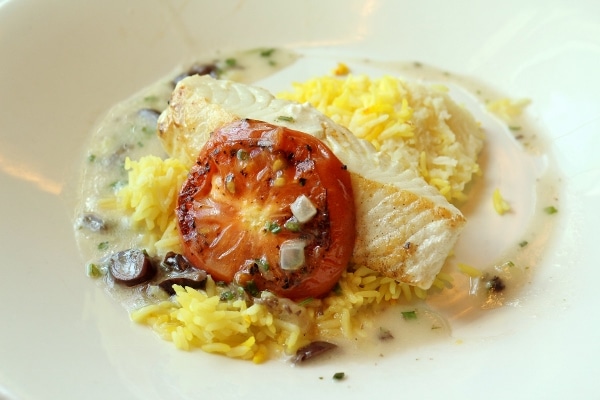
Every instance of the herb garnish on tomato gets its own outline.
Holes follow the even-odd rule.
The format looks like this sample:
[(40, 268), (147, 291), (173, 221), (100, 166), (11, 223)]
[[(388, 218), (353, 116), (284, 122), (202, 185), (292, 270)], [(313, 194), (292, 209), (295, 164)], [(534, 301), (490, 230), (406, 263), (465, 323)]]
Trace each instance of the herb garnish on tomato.
[(240, 120), (215, 131), (200, 153), (198, 158), (180, 192), (177, 209), (177, 217), (185, 256), (197, 267), (207, 271), (217, 280), (237, 283), (244, 287), (268, 291), (293, 299), (324, 296), (332, 289), (347, 266), (353, 250), (355, 235), (355, 209), (349, 172), (327, 146), (313, 136), (286, 128), (254, 120)]

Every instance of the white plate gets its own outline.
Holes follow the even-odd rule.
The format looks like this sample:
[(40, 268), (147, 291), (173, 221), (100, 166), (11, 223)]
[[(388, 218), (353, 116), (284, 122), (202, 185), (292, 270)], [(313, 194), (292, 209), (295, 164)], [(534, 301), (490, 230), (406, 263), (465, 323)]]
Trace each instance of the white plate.
[[(600, 352), (596, 293), (600, 275), (595, 234), (600, 223), (597, 205), (600, 195), (599, 129), (600, 4), (591, 0), (478, 2), (345, 0), (275, 1), (104, 1), (86, 5), (77, 1), (0, 1), (0, 250), (0, 398), (122, 399), (206, 398), (362, 398), (411, 396), (457, 398), (569, 398), (575, 393), (586, 398), (597, 396)], [(533, 99), (527, 112), (547, 141), (562, 176), (557, 231), (520, 302), (461, 327), (461, 344), (451, 341), (428, 343), (374, 360), (337, 360), (307, 368), (294, 368), (277, 361), (258, 366), (198, 352), (182, 353), (141, 326), (132, 324), (124, 311), (85, 277), (72, 232), (73, 184), (89, 130), (109, 107), (207, 50), (251, 48), (264, 45), (297, 48), (317, 60), (347, 60), (365, 57), (387, 61), (420, 61), (480, 82), (513, 96)], [(327, 73), (317, 61), (304, 73), (316, 75)], [(347, 379), (337, 383), (330, 378), (337, 371), (345, 371)]]

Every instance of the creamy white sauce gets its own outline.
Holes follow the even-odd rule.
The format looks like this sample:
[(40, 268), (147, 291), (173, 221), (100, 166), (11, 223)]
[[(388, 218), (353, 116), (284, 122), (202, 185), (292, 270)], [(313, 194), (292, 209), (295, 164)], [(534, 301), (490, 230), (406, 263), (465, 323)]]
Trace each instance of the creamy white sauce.
[[(544, 212), (543, 207), (553, 205), (560, 209), (558, 199), (559, 177), (550, 167), (546, 172), (534, 179), (535, 210), (530, 212), (521, 224), (526, 227), (504, 241), (499, 254), (475, 266), (490, 276), (499, 276), (507, 287), (502, 292), (490, 293), (485, 287), (485, 281), (467, 276), (456, 271), (457, 257), (451, 257), (444, 268), (454, 277), (453, 287), (431, 294), (427, 300), (391, 307), (382, 314), (365, 319), (362, 330), (356, 340), (345, 343), (344, 352), (351, 354), (370, 354), (377, 357), (401, 349), (451, 337), (452, 331), (448, 321), (458, 316), (480, 316), (488, 309), (518, 303), (522, 287), (529, 283), (549, 241), (554, 223), (553, 216)], [(172, 80), (177, 72), (114, 107), (93, 133), (85, 157), (81, 179), (81, 189), (75, 224), (75, 232), (83, 257), (91, 263), (100, 264), (102, 259), (117, 251), (138, 246), (140, 238), (133, 234), (126, 219), (120, 214), (102, 206), (103, 201), (113, 198), (119, 187), (127, 182), (127, 174), (123, 167), (125, 156), (135, 160), (145, 155), (154, 154), (162, 157), (166, 156), (157, 137), (154, 116), (147, 109), (161, 112), (167, 105), (173, 86)], [(296, 60), (297, 54), (278, 49), (267, 54), (257, 50), (213, 56), (205, 60), (219, 64), (225, 78), (247, 83), (254, 82), (278, 71)], [(489, 98), (504, 97), (480, 84), (424, 65), (412, 63), (376, 63), (367, 59), (354, 62), (389, 71), (393, 71), (406, 78), (422, 79), (456, 85), (472, 95), (478, 102), (483, 103)], [(545, 154), (545, 145), (532, 124), (524, 118), (518, 121), (520, 128), (512, 146), (525, 154)], [(110, 278), (98, 280), (108, 288), (110, 293), (129, 310), (139, 307), (152, 300), (155, 293), (147, 294), (144, 288), (130, 289), (115, 288)], [(476, 214), (479, 204), (492, 201), (486, 197), (486, 167), (486, 152), (484, 151), (481, 162), (484, 167), (484, 177), (476, 179), (471, 189), (471, 201), (461, 207), (467, 218)], [(89, 213), (97, 214), (106, 222), (108, 228), (95, 232), (81, 226), (80, 216)], [(402, 312), (416, 312), (417, 319), (405, 319)], [(504, 134), (511, 136), (510, 130), (504, 126)], [(496, 129), (503, 126), (497, 121)], [(493, 239), (493, 233), (487, 235)]]

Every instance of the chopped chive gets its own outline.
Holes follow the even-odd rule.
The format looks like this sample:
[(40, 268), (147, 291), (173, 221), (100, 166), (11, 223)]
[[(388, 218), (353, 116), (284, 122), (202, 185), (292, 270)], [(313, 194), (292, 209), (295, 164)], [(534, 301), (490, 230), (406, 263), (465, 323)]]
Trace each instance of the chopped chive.
[(528, 245), (528, 241), (524, 240), (520, 242), (519, 241), (519, 246), (522, 248), (527, 246)]
[(220, 301), (228, 301), (234, 299), (235, 297), (234, 293), (231, 291), (225, 291), (220, 294)]
[(267, 260), (263, 258), (261, 259), (256, 259), (255, 262), (258, 267), (264, 271), (268, 271), (270, 268), (270, 266)]
[(307, 305), (313, 301), (313, 298), (311, 297), (309, 297), (303, 300), (296, 304), (300, 305), (298, 306), (303, 306)]
[(97, 247), (99, 251), (100, 250), (106, 250), (108, 247), (108, 243), (109, 245), (108, 241), (104, 241), (100, 243), (99, 243)]
[(115, 181), (110, 184), (110, 188), (111, 188), (114, 190), (118, 190), (125, 186), (126, 184), (126, 182), (121, 180), (117, 180), (119, 181)]
[(281, 115), (276, 118), (278, 121), (291, 122), (295, 122), (295, 119), (293, 118), (294, 117)]
[(343, 291), (341, 286), (338, 281), (333, 288), (332, 291), (336, 296), (337, 296), (341, 295)]
[(558, 209), (553, 206), (549, 206), (544, 208), (544, 212), (549, 215), (556, 214), (558, 211)]
[(229, 67), (235, 67), (237, 64), (237, 60), (234, 58), (227, 58), (225, 61), (226, 65)]
[(259, 293), (258, 287), (257, 287), (255, 282), (253, 281), (249, 281), (245, 286), (244, 288), (251, 296), (256, 297)]
[(292, 232), (299, 232), (301, 227), (301, 225), (299, 221), (294, 217), (293, 217), (289, 219), (284, 223), (284, 227), (288, 230)]
[(90, 154), (88, 157), (88, 161), (90, 162), (94, 162), (96, 159), (96, 155), (94, 154)]
[(405, 320), (412, 320), (417, 319), (417, 315), (415, 310), (411, 311), (405, 311), (401, 312), (402, 316)]
[(343, 372), (338, 372), (334, 374), (333, 377), (334, 380), (343, 380), (345, 377), (345, 373)]
[(273, 53), (275, 50), (275, 48), (271, 48), (269, 49), (265, 49), (260, 52), (260, 56), (263, 57), (270, 57)]
[(280, 233), (282, 229), (281, 227), (277, 222), (273, 221), (267, 221), (265, 225), (265, 229), (270, 232), (274, 234)]
[(95, 278), (99, 277), (101, 274), (101, 272), (97, 265), (93, 263), (89, 263), (86, 267), (87, 271), (86, 272), (88, 277)]

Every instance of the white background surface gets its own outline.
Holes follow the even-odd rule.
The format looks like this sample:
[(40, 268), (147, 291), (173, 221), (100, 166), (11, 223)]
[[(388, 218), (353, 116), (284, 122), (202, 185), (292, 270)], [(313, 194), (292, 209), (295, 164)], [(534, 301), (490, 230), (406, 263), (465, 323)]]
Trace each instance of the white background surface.
[[(595, 1), (419, 1), (194, 1), (112, 1), (96, 2), (19, 0), (0, 2), (0, 323), (0, 399), (86, 399), (243, 398), (368, 398), (385, 396), (423, 398), (573, 398), (599, 398), (600, 356), (597, 287), (600, 277), (597, 237), (600, 191), (599, 131), (600, 7)], [(434, 342), (368, 362), (359, 359), (296, 369), (278, 361), (257, 366), (194, 352), (180, 353), (146, 329), (132, 324), (124, 311), (85, 277), (72, 234), (73, 186), (88, 132), (109, 107), (205, 51), (220, 48), (241, 49), (262, 46), (289, 46), (312, 54), (423, 62), (485, 83), (513, 96), (533, 99), (528, 111), (546, 137), (563, 177), (559, 207), (559, 230), (525, 297), (527, 301), (468, 326), (469, 337), (460, 346)], [(342, 369), (349, 378), (335, 383), (328, 377)]]

